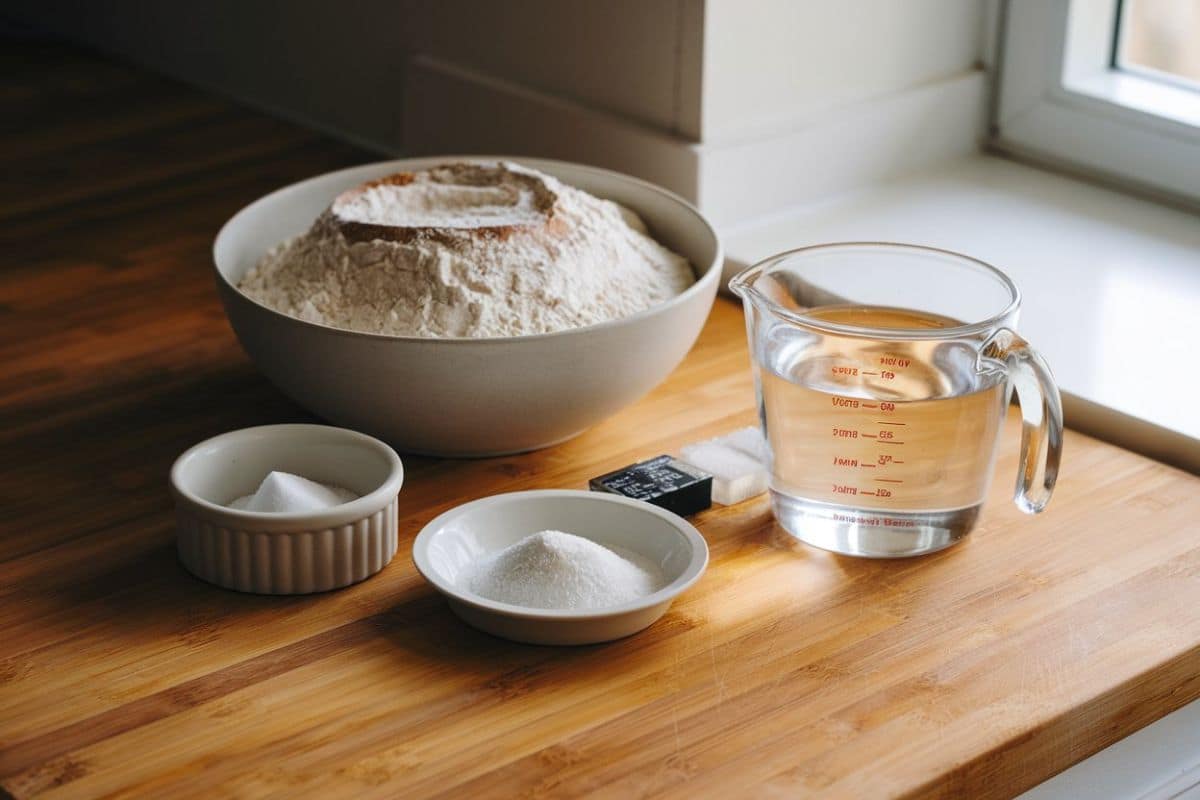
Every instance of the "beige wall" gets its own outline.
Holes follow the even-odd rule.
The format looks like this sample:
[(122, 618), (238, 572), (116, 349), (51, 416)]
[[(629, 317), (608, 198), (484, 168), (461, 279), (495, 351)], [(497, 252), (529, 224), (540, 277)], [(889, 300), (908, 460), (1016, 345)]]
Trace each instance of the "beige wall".
[(167, 73), (384, 150), (401, 152), (406, 64), (415, 56), (432, 56), (583, 104), (635, 123), (686, 138), (697, 138), (700, 125), (700, 69), (704, 0), (359, 0), (335, 3), (324, 0), (204, 0), (200, 2), (157, 2), (153, 0), (17, 0), (6, 5), (8, 16), (131, 59)]
[(824, 111), (968, 72), (981, 60), (985, 3), (980, 0), (857, 0), (833, 3), (826, 0), (707, 0), (705, 18), (702, 133), (706, 142), (774, 134), (783, 129), (803, 126)]
[(507, 0), (498, 3), (475, 0), (408, 0), (407, 47), (412, 54), (423, 54), (471, 68), (686, 138), (700, 137), (700, 66), (704, 9), (704, 0)]

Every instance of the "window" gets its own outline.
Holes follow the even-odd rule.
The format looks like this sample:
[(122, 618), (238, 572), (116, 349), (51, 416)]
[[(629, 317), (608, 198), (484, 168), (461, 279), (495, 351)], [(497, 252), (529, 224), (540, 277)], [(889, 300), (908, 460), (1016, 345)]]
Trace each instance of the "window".
[(995, 144), (1002, 149), (1095, 172), (1192, 202), (1200, 202), (1200, 0), (1003, 0), (1001, 8), (997, 103), (993, 121)]
[(1146, 77), (1180, 84), (1187, 88), (1200, 89), (1200, 0), (1122, 0), (1114, 56), (1114, 67), (1119, 70), (1141, 74)]

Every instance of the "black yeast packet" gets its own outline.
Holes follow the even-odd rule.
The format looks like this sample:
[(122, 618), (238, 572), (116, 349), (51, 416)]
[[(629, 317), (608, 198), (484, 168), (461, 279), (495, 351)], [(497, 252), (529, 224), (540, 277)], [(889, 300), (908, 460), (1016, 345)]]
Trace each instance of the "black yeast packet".
[(654, 458), (627, 466), (591, 480), (588, 487), (593, 491), (606, 492), (648, 502), (682, 516), (693, 514), (711, 507), (712, 476), (668, 455), (661, 455)]

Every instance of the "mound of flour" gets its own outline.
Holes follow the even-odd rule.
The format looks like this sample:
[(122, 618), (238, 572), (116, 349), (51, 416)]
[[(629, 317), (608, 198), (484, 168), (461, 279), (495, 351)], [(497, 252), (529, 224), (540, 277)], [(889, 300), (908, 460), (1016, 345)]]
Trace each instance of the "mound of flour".
[(309, 231), (272, 249), (238, 286), (252, 299), (288, 315), (339, 328), (392, 335), (431, 337), (502, 337), (558, 331), (624, 317), (675, 297), (695, 282), (689, 261), (652, 240), (641, 220), (629, 210), (564, 184), (550, 176), (510, 164), (453, 165), (373, 183), (347, 194), (316, 220)]

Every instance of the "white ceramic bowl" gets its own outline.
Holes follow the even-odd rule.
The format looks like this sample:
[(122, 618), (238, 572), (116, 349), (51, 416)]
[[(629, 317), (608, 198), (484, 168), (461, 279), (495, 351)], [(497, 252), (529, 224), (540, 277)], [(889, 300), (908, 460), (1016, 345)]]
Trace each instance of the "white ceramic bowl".
[(720, 279), (723, 257), (717, 234), (697, 210), (676, 195), (643, 181), (603, 169), (547, 160), (511, 158), (594, 194), (624, 204), (640, 214), (658, 241), (689, 258), (700, 279), (676, 298), (626, 318), (557, 333), (488, 339), (398, 337), (350, 332), (291, 318), (249, 299), (234, 287), (264, 253), (279, 242), (303, 232), (341, 191), (382, 175), (465, 159), (449, 156), (378, 163), (319, 176), (267, 195), (236, 214), (219, 232), (214, 248), (218, 287), (229, 319), (241, 343), (260, 370), (287, 395), (313, 412), (336, 423), (382, 437), (403, 451), (446, 456), (480, 456), (532, 450), (568, 439), (646, 394), (675, 368), (694, 343), (709, 313)]
[[(184, 566), (199, 578), (230, 589), (267, 594), (299, 594), (330, 590), (358, 582), (383, 569), (397, 550), (397, 496), (403, 482), (403, 465), (393, 448), (365, 434), (329, 426), (289, 424), (255, 427), (226, 433), (192, 446), (175, 461), (169, 476), (177, 511), (179, 556)], [(276, 469), (355, 492), (359, 499), (316, 512), (266, 513), (232, 509), (225, 505), (237, 497), (253, 493), (266, 475)]]
[[(708, 552), (705, 541), (695, 528), (679, 516), (643, 502), (604, 493), (563, 490), (544, 490), (501, 494), (467, 503), (440, 515), (423, 528), (414, 542), (413, 558), (418, 570), (448, 601), (453, 612), (470, 625), (497, 636), (521, 642), (559, 645), (596, 643), (624, 637), (648, 627), (665, 613), (673, 599), (697, 581), (707, 566)], [(464, 567), (531, 534), (551, 528), (638, 553), (659, 564), (669, 582), (665, 587), (644, 599), (600, 610), (549, 610), (513, 605), (487, 599), (458, 584)]]

